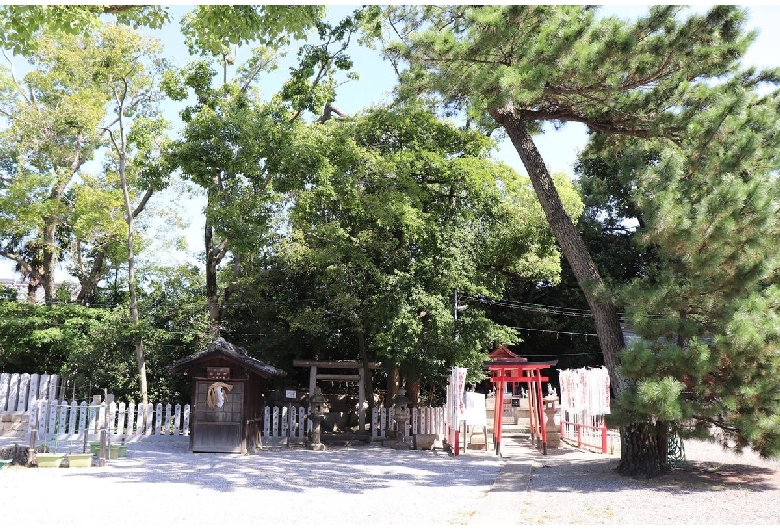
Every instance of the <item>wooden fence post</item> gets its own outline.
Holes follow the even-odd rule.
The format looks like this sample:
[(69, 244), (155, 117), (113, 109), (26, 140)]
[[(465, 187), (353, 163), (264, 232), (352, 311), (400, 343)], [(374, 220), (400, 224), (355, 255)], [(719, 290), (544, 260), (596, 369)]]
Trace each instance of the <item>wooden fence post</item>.
[(173, 431), (174, 436), (181, 436), (180, 430), (181, 426), (181, 404), (177, 403), (174, 409), (174, 433)]
[(190, 432), (189, 430), (190, 420), (190, 412), (191, 408), (190, 404), (186, 404), (184, 408), (184, 415), (183, 434), (187, 436), (189, 436)]

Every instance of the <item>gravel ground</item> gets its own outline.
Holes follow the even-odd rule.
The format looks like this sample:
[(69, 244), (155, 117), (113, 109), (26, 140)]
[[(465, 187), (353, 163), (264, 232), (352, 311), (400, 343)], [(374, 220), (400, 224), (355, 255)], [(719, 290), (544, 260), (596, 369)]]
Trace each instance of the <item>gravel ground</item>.
[(399, 451), (377, 446), (339, 447), (317, 453), (299, 448), (265, 450), (253, 455), (189, 454), (186, 444), (140, 442), (129, 446), (127, 458), (111, 461), (103, 468), (41, 469), (12, 468), (0, 470), (0, 508), (4, 528), (56, 525), (93, 525), (101, 521), (111, 526), (139, 526), (165, 524), (199, 526), (263, 524), (284, 525), (366, 525), (441, 526), (455, 524), (518, 526), (524, 524), (578, 525), (593, 524), (780, 524), (780, 462), (761, 460), (751, 454), (732, 456), (711, 444), (690, 441), (686, 443), (687, 462), (667, 476), (651, 480), (626, 479), (615, 474), (616, 458), (567, 448), (548, 451), (547, 457), (525, 446), (509, 448), (511, 456), (502, 458), (485, 451), (471, 451), (455, 459), (440, 451)]
[(729, 525), (780, 524), (780, 461), (765, 460), (750, 452), (739, 455), (724, 450), (716, 444), (690, 440), (685, 442), (686, 461), (667, 475), (649, 480), (625, 478), (614, 473), (619, 458), (571, 451), (556, 451), (548, 457), (536, 456), (530, 466), (529, 477), (517, 516), (509, 520), (510, 524), (520, 524), (523, 520), (533, 524), (574, 525), (606, 524), (623, 525), (633, 524), (662, 525), (723, 524)]

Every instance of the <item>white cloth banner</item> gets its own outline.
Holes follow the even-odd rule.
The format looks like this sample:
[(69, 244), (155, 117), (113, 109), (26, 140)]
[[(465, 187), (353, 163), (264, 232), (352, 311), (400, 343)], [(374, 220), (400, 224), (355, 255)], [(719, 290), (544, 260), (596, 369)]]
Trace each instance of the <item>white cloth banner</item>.
[(464, 397), (467, 369), (460, 367), (453, 367), (450, 380), (451, 398), (449, 407), (452, 411), (452, 419), (453, 425), (459, 425), (459, 423), (466, 413), (466, 406), (464, 401)]
[(561, 405), (563, 409), (573, 412), (594, 415), (610, 414), (610, 379), (606, 367), (592, 369), (586, 368), (559, 371), (559, 379), (561, 391)]

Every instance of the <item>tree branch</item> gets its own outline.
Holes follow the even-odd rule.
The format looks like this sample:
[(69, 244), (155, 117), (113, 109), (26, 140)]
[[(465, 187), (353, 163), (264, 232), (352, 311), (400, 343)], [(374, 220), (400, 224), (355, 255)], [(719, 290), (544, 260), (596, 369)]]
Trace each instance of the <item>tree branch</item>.
[(325, 105), (322, 115), (317, 119), (317, 123), (324, 123), (332, 118), (332, 114), (336, 114), (341, 120), (349, 116), (338, 108), (330, 102)]
[(144, 209), (149, 200), (154, 192), (154, 188), (150, 188), (146, 190), (146, 191), (140, 202), (132, 213), (132, 218), (135, 219)]

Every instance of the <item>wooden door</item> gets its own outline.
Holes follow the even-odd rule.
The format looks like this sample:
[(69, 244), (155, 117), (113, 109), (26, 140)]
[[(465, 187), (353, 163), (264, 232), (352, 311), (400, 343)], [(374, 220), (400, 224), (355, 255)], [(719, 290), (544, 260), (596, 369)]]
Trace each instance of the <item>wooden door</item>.
[[(239, 453), (243, 452), (242, 435), (244, 391), (244, 381), (213, 381), (205, 380), (196, 382), (194, 421), (191, 437), (191, 451), (196, 452), (218, 452)], [(232, 386), (231, 390), (222, 389), (223, 401), (211, 406), (208, 402), (209, 391), (215, 383), (225, 383)]]

